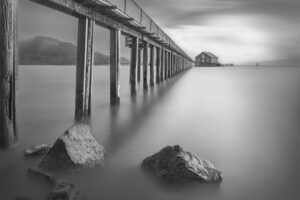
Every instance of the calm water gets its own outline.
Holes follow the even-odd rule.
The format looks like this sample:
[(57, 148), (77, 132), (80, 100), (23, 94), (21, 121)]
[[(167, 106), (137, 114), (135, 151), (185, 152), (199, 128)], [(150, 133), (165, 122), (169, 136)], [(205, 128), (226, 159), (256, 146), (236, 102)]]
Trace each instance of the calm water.
[[(129, 67), (122, 67), (121, 74), (121, 106), (109, 108), (109, 67), (96, 67), (94, 72), (92, 129), (97, 139), (107, 150), (106, 167), (94, 170), (60, 175), (79, 187), (88, 200), (104, 199), (109, 200), (119, 199), (138, 200), (175, 200), (218, 199), (222, 200), (261, 199), (283, 199), (296, 200), (300, 199), (299, 166), (300, 120), (300, 68), (292, 67), (268, 67), (264, 68), (246, 67), (211, 68), (196, 68), (176, 77), (145, 93), (140, 89), (136, 98), (132, 99), (129, 94), (128, 75)], [(28, 179), (25, 172), (29, 167), (36, 168), (41, 158), (25, 159), (22, 154), (22, 150), (29, 146), (41, 143), (51, 143), (73, 123), (75, 91), (75, 68), (71, 66), (21, 66), (19, 77), (18, 112), (18, 123), (20, 142), (18, 147), (8, 151), (0, 152), (0, 199), (9, 200), (20, 195), (28, 195), (41, 200), (49, 190), (48, 186)], [(207, 157), (224, 173), (224, 181), (219, 187), (200, 185), (189, 188), (170, 188), (160, 184), (154, 179), (144, 174), (139, 167), (142, 159), (166, 146), (178, 144), (199, 155)]]

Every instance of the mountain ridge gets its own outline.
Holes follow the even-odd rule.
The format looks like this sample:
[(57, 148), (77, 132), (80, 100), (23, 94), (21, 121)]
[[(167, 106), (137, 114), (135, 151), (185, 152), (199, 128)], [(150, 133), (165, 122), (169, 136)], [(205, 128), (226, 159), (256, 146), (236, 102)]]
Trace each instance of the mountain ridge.
[[(20, 65), (76, 65), (77, 46), (73, 44), (68, 42), (64, 42), (54, 38), (43, 36), (36, 36), (38, 37), (31, 38), (27, 40), (19, 42), (19, 61)], [(110, 63), (110, 57), (106, 55), (99, 52), (95, 51), (94, 56), (94, 65), (105, 65)], [(125, 58), (121, 58), (121, 64), (130, 64), (129, 60)]]

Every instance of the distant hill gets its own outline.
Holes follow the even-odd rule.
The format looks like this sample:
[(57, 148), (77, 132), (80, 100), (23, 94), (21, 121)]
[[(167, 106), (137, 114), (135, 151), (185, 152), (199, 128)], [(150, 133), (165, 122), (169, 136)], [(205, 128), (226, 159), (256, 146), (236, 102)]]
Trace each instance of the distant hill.
[[(77, 48), (74, 44), (60, 41), (56, 39), (51, 38), (47, 37), (39, 36), (28, 40), (19, 42), (19, 61), (20, 65), (76, 65), (76, 60)], [(109, 64), (110, 60), (109, 56), (103, 54), (95, 51), (94, 62), (95, 65), (100, 65)], [(121, 64), (129, 64), (130, 62), (125, 58), (121, 58)]]

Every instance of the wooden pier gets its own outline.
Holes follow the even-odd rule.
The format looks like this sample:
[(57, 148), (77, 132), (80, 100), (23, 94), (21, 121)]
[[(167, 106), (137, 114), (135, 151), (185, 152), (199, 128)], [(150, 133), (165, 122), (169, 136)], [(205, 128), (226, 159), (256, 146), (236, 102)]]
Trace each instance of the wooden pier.
[[(119, 71), (120, 63), (120, 39), (121, 35), (126, 35), (126, 46), (131, 47), (130, 81), (131, 89), (131, 94), (135, 95), (137, 91), (137, 83), (142, 81), (144, 90), (154, 86), (192, 67), (193, 61), (140, 7), (134, 0), (30, 0), (34, 2), (78, 18), (77, 64), (76, 65), (76, 88), (75, 119), (79, 121), (89, 117), (91, 113), (92, 79), (93, 73), (94, 49), (94, 29), (95, 25), (104, 27), (110, 30), (110, 102), (112, 106), (120, 103), (120, 75)], [(15, 145), (18, 140), (16, 121), (16, 93), (18, 74), (18, 50), (17, 27), (17, 4), (18, 0), (1, 0), (0, 3), (0, 147), (9, 147)], [(150, 85), (148, 85), (148, 73), (150, 73)], [(150, 71), (147, 70), (150, 62)]]

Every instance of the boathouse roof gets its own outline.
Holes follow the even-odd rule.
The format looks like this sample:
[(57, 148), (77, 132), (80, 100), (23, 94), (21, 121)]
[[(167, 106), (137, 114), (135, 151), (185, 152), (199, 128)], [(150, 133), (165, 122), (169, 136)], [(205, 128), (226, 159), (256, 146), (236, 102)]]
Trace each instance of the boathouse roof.
[(210, 57), (216, 59), (218, 59), (218, 57), (214, 54), (210, 52), (203, 52), (197, 56), (198, 58), (201, 54), (205, 54)]

